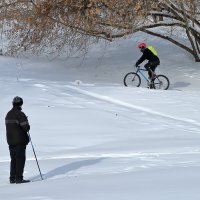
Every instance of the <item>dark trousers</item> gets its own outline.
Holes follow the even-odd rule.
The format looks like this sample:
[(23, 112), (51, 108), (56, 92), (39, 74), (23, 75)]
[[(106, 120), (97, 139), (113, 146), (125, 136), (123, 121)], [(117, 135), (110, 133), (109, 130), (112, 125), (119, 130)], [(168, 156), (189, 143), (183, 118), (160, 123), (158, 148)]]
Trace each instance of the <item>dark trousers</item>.
[(23, 179), (23, 175), (24, 169), (26, 158), (26, 145), (16, 145), (14, 146), (10, 145), (9, 147), (11, 160), (10, 165), (10, 180), (21, 180)]
[(143, 66), (145, 67), (145, 68), (148, 72), (149, 77), (151, 78), (152, 76), (152, 72), (155, 72), (156, 67), (161, 63), (158, 61), (154, 61), (156, 62), (149, 62)]

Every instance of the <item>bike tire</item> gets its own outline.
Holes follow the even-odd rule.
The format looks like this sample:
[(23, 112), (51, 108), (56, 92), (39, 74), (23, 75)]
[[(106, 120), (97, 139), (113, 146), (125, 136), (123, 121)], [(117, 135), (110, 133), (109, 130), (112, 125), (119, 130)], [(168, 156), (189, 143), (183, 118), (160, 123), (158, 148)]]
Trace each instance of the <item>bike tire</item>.
[(154, 89), (163, 90), (167, 90), (169, 87), (170, 83), (168, 78), (164, 75), (157, 75), (155, 79), (153, 81), (153, 87)]
[(139, 87), (141, 84), (141, 79), (139, 75), (133, 72), (129, 72), (129, 73), (125, 75), (124, 80), (124, 85), (127, 87)]

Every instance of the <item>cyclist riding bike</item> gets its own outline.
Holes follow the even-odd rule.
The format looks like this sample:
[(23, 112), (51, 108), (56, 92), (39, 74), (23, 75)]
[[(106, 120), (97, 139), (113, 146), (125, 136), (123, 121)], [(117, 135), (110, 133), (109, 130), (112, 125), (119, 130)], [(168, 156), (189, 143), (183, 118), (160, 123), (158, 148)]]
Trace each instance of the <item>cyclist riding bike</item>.
[(143, 54), (140, 58), (136, 63), (135, 66), (138, 67), (143, 61), (148, 60), (148, 63), (144, 65), (145, 69), (148, 71), (149, 77), (150, 79), (154, 79), (155, 73), (154, 73), (156, 68), (160, 63), (160, 61), (157, 55), (157, 53), (155, 49), (151, 46), (147, 46), (145, 43), (141, 43), (137, 46)]

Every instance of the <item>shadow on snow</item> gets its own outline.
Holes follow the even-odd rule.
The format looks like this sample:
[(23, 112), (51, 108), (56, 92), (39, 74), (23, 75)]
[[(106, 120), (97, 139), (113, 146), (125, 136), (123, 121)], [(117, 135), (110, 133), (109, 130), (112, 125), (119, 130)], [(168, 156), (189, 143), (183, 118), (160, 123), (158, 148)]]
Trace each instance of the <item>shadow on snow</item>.
[[(41, 175), (43, 176), (43, 179), (47, 179), (57, 176), (65, 174), (71, 171), (74, 171), (80, 168), (92, 165), (94, 165), (100, 162), (104, 159), (106, 158), (99, 158), (97, 159), (87, 160), (79, 161), (64, 165), (60, 167), (54, 169), (50, 171), (45, 174)], [(31, 178), (32, 181), (37, 181), (41, 180), (40, 177), (40, 175), (36, 176)]]

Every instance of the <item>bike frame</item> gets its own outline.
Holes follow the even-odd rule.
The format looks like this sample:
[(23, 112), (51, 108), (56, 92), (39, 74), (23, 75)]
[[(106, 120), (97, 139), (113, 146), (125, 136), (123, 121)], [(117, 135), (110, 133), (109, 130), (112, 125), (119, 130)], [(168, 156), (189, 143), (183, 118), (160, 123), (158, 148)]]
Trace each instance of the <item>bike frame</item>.
[(139, 65), (136, 72), (136, 74), (142, 75), (141, 76), (149, 83), (150, 83), (149, 79), (141, 72), (144, 71), (148, 71), (145, 69), (141, 69)]

